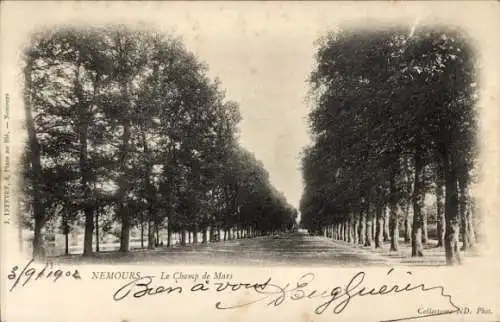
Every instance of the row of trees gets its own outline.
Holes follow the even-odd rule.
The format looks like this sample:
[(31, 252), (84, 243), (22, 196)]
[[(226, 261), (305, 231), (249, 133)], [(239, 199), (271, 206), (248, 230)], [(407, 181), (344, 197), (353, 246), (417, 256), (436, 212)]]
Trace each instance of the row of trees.
[(445, 246), (447, 264), (460, 263), (459, 244), (461, 230), (464, 249), (471, 247), (475, 240), (474, 203), (471, 194), (471, 188), (477, 176), (475, 167), (477, 123), (475, 105), (477, 99), (476, 66), (470, 41), (457, 30), (444, 30), (413, 27), (410, 31), (401, 29), (383, 30), (354, 30), (331, 33), (321, 40), (317, 54), (317, 63), (310, 79), (314, 103), (309, 115), (313, 144), (304, 150), (303, 163), (305, 191), (301, 201), (302, 224), (309, 229), (354, 243), (368, 246), (383, 247), (384, 231), (390, 230), (391, 250), (398, 250), (401, 223), (403, 227), (405, 241), (412, 243), (412, 256), (423, 256), (422, 241), (425, 224), (424, 202), (426, 195), (435, 195), (438, 231), (438, 246)]
[[(155, 247), (155, 232), (163, 228), (168, 229), (169, 243), (172, 232), (182, 232), (181, 243), (185, 243), (185, 232), (204, 232), (204, 241), (217, 238), (216, 232), (230, 229), (253, 236), (290, 228), (297, 213), (270, 184), (268, 174), (260, 162), (238, 144), (237, 127), (240, 117), (238, 104), (226, 100), (218, 82), (207, 78), (207, 68), (191, 53), (186, 50), (180, 40), (158, 33), (115, 26), (82, 30), (72, 28), (44, 31), (34, 36), (25, 51), (24, 97), (28, 142), (25, 155), (24, 196), (22, 202), (27, 218), (26, 222), (34, 231), (33, 249), (35, 258), (43, 255), (43, 228), (49, 220), (59, 223), (63, 232), (67, 235), (72, 223), (82, 220), (84, 224), (84, 255), (92, 254), (94, 233), (100, 216), (107, 216), (121, 225), (120, 251), (129, 251), (130, 229), (136, 225), (147, 226), (148, 247)], [(206, 234), (209, 227), (212, 236)]]

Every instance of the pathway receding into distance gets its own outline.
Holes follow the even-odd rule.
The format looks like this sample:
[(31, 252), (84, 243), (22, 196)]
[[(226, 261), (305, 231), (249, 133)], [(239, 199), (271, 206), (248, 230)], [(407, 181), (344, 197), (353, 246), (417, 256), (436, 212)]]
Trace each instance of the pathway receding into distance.
[(411, 245), (402, 244), (399, 252), (389, 252), (389, 245), (385, 243), (383, 248), (376, 249), (372, 247), (353, 246), (346, 243), (319, 236), (312, 236), (302, 233), (291, 233), (278, 236), (270, 236), (247, 239), (243, 239), (204, 244), (191, 245), (183, 247), (164, 248), (158, 248), (154, 250), (135, 250), (128, 253), (108, 252), (97, 253), (91, 258), (83, 258), (79, 255), (73, 255), (54, 258), (57, 262), (73, 263), (134, 264), (219, 265), (310, 266), (336, 266), (359, 267), (376, 265), (380, 266), (405, 265), (444, 265), (444, 250), (437, 248), (432, 244), (425, 245), (425, 257), (411, 258)]

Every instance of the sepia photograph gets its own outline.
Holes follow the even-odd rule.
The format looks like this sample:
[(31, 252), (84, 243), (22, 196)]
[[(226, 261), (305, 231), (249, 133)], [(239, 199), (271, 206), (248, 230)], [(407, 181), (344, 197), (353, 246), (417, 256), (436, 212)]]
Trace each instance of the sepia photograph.
[[(397, 321), (424, 318), (429, 321), (493, 321), (500, 318), (500, 305), (491, 292), (499, 291), (497, 233), (498, 163), (498, 92), (498, 40), (494, 37), (499, 8), (498, 3), (442, 3), (438, 8), (419, 2), (309, 2), (144, 2), (42, 2), (38, 3), (6, 1), (2, 5), (2, 68), (8, 76), (2, 76), (2, 260), (3, 297), (23, 294), (45, 309), (42, 321), (159, 321), (167, 317), (198, 322), (191, 311), (170, 315), (134, 314), (167, 300), (176, 308), (203, 301), (210, 320), (274, 320), (289, 317), (298, 321), (326, 321), (333, 318), (343, 321)], [(218, 315), (258, 302), (275, 308), (287, 302), (327, 297), (292, 313), (257, 311), (241, 316)], [(18, 298), (2, 302), (2, 321), (27, 321), (37, 315), (23, 311)], [(70, 307), (83, 295), (91, 303), (109, 301), (109, 313), (71, 314)], [(56, 299), (38, 303), (42, 289), (62, 295), (58, 284), (69, 294), (63, 312), (52, 314)], [(131, 317), (115, 317), (117, 306), (145, 296), (155, 297), (153, 305), (143, 300)], [(454, 287), (465, 302), (470, 285), (491, 283), (487, 291), (477, 286), (474, 304), (459, 304), (447, 287)], [(198, 291), (223, 293), (224, 300), (198, 299)], [(386, 278), (419, 278), (432, 273), (428, 280), (387, 282)], [(34, 19), (22, 28), (13, 19), (28, 14)], [(362, 306), (380, 307), (379, 317), (367, 315)], [(484, 272), (459, 285), (470, 271), (483, 268)], [(399, 302), (394, 312), (376, 303)], [(450, 19), (431, 19), (438, 11)], [(396, 294), (410, 292), (414, 302)], [(323, 291), (325, 283), (340, 284)], [(172, 284), (152, 287), (165, 280)], [(332, 274), (343, 278), (332, 282)]]
[(477, 119), (478, 79), (473, 44), (461, 31), (444, 26), (426, 26), (414, 21), (406, 26), (372, 29), (347, 27), (328, 32), (319, 39), (312, 68), (303, 85), (310, 91), (309, 107), (304, 122), (312, 142), (301, 150), (295, 166), (303, 180), (287, 187), (290, 195), (303, 188), (300, 200), (291, 200), (270, 181), (270, 173), (258, 156), (240, 143), (238, 126), (242, 116), (240, 103), (225, 99), (224, 81), (207, 77), (207, 66), (180, 41), (167, 34), (110, 25), (102, 28), (79, 28), (57, 27), (34, 35), (25, 51), (24, 94), (28, 140), (24, 154), (21, 208), (22, 222), (20, 237), (35, 257), (52, 256), (78, 261), (77, 255), (105, 262), (152, 260), (180, 263), (228, 262), (273, 263), (375, 264), (380, 263), (459, 264), (462, 257), (475, 257), (482, 240), (482, 221), (471, 188), (477, 180)]

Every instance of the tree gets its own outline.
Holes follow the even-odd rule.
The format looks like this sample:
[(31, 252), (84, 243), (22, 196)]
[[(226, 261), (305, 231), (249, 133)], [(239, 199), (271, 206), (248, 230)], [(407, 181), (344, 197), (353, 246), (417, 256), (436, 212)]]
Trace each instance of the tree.
[(32, 188), (32, 196), (34, 224), (33, 257), (38, 259), (44, 257), (44, 251), (41, 232), (44, 220), (46, 215), (42, 203), (41, 198), (42, 172), (41, 167), (40, 146), (36, 134), (35, 124), (33, 118), (32, 95), (33, 90), (32, 75), (37, 54), (36, 50), (32, 49), (28, 49), (25, 58), (26, 64), (24, 68), (24, 77), (25, 81), (24, 88), (24, 104), (25, 110), (26, 126), (28, 133), (28, 152), (31, 171), (30, 179)]
[(268, 175), (262, 164), (238, 144), (239, 105), (226, 99), (220, 81), (207, 77), (208, 67), (185, 48), (179, 39), (152, 31), (134, 30), (118, 25), (86, 29), (66, 28), (44, 31), (35, 37), (26, 53), (25, 90), (27, 125), (30, 141), (26, 152), (25, 187), (25, 208), (33, 213), (36, 253), (42, 253), (42, 229), (45, 222), (59, 224), (67, 237), (71, 222), (85, 222), (84, 255), (92, 255), (95, 234), (96, 248), (99, 252), (99, 232), (111, 224), (120, 223), (120, 251), (129, 252), (131, 228), (140, 227), (142, 247), (147, 226), (148, 249), (160, 245), (160, 230), (167, 229), (168, 247), (173, 233), (181, 233), (181, 243), (197, 242), (200, 231), (206, 243), (209, 227), (213, 238), (219, 228), (234, 232), (237, 238), (258, 233), (268, 233), (289, 229), (293, 226), (294, 210), (269, 182)]
[[(317, 53), (317, 64), (311, 75), (310, 83), (314, 105), (309, 115), (313, 145), (307, 149), (303, 159), (303, 169), (306, 186), (301, 205), (304, 220), (312, 228), (326, 231), (323, 227), (333, 224), (341, 226), (340, 236), (350, 241), (350, 232), (358, 227), (353, 222), (359, 222), (360, 230), (365, 232), (365, 245), (370, 246), (375, 236), (375, 247), (382, 247), (384, 226), (384, 208), (390, 208), (391, 250), (397, 250), (399, 216), (397, 211), (398, 205), (404, 211), (405, 237), (409, 241), (409, 206), (412, 206), (413, 219), (411, 231), (412, 256), (423, 256), (422, 242), (426, 240), (426, 215), (423, 210), (425, 195), (432, 186), (442, 187), (442, 181), (446, 189), (444, 210), (446, 225), (446, 258), (449, 263), (457, 262), (458, 218), (463, 220), (464, 249), (473, 238), (466, 228), (471, 226), (467, 188), (475, 157), (475, 140), (476, 126), (474, 107), (475, 72), (472, 53), (466, 39), (458, 31), (420, 28), (416, 31), (413, 27), (409, 33), (403, 29), (373, 30), (369, 32), (354, 30), (331, 33), (321, 39)], [(359, 205), (363, 205), (359, 220), (352, 220), (354, 212), (358, 212)], [(463, 185), (460, 196), (457, 186), (461, 181)], [(322, 207), (314, 207), (311, 203), (320, 203)]]

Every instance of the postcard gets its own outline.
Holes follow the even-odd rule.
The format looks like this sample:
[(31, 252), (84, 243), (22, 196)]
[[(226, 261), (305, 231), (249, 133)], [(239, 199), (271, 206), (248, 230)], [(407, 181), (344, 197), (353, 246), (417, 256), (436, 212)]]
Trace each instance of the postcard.
[(169, 321), (500, 321), (499, 161), (500, 7), (498, 2), (339, 1), (323, 2), (278, 1), (262, 2), (4, 1), (1, 8), (0, 105), (1, 321), (114, 321), (118, 322)]

